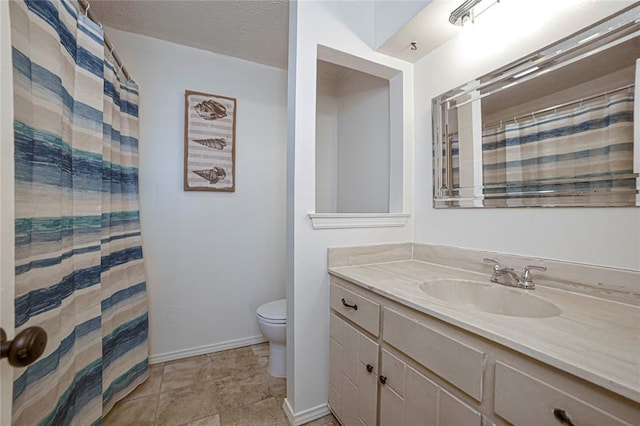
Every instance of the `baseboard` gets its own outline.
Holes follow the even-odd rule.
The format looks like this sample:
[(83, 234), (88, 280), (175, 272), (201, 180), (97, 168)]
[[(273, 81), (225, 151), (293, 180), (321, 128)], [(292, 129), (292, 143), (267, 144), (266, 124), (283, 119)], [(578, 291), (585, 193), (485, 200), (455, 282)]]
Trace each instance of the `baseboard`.
[(268, 341), (261, 334), (260, 336), (256, 336), (217, 343), (186, 349), (176, 351), (168, 352), (162, 354), (152, 355), (149, 358), (149, 364), (155, 364), (195, 356), (205, 354), (257, 344)]
[(295, 425), (295, 416), (289, 402), (288, 398), (285, 397), (282, 408), (286, 415), (288, 420), (291, 425)]
[(297, 413), (294, 413), (288, 399), (286, 397), (283, 404), (283, 409), (289, 421), (292, 426), (300, 426), (325, 416), (331, 413), (327, 403), (325, 403)]

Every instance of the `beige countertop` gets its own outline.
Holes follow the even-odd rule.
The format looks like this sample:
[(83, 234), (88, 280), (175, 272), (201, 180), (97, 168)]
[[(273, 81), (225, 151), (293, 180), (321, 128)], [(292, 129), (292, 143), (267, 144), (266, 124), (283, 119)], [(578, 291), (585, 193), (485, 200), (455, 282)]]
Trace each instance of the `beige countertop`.
[(581, 294), (538, 285), (535, 290), (526, 290), (553, 303), (561, 309), (559, 316), (544, 318), (525, 318), (508, 316), (457, 307), (428, 295), (419, 288), (420, 284), (428, 280), (443, 278), (459, 278), (490, 283), (488, 275), (415, 260), (400, 261), (354, 266), (333, 267), (329, 269), (330, 274), (342, 278), (390, 299), (500, 344), (579, 377), (640, 403), (640, 307)]

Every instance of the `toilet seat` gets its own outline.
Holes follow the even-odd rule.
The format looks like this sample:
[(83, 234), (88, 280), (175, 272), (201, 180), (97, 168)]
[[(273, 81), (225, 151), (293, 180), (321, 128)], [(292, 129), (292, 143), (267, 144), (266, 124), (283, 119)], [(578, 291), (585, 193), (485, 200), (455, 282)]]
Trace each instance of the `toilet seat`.
[(282, 299), (280, 300), (272, 301), (262, 305), (257, 308), (257, 314), (260, 320), (270, 324), (286, 324), (286, 299)]
[(266, 324), (280, 325), (279, 324), (285, 325), (287, 324), (286, 320), (278, 320), (268, 319), (261, 316), (258, 316), (258, 321), (259, 321)]

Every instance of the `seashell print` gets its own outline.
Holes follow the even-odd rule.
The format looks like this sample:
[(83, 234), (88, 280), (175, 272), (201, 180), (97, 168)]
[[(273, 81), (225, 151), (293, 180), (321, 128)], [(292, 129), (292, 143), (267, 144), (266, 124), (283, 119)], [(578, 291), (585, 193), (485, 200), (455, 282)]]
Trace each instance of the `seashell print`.
[(200, 176), (206, 180), (208, 180), (210, 184), (214, 184), (221, 180), (222, 180), (226, 177), (226, 173), (224, 169), (220, 167), (215, 167), (214, 165), (213, 169), (203, 170), (194, 170), (193, 172)]
[(225, 106), (220, 103), (213, 100), (208, 100), (201, 102), (194, 106), (194, 109), (198, 115), (202, 118), (206, 120), (214, 120), (223, 118), (227, 116), (227, 110)]
[(227, 145), (227, 142), (225, 138), (215, 138), (211, 139), (193, 139), (193, 141), (204, 146), (221, 150)]

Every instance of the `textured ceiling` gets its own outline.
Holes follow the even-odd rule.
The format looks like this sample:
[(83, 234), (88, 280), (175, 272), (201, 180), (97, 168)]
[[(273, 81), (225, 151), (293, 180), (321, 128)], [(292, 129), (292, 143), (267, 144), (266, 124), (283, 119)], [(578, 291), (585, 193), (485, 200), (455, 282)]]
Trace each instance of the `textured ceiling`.
[(177, 43), (284, 69), (287, 67), (288, 24), (288, 0), (224, 0), (202, 1), (167, 0), (90, 0), (92, 14), (104, 25), (120, 30), (131, 32)]

